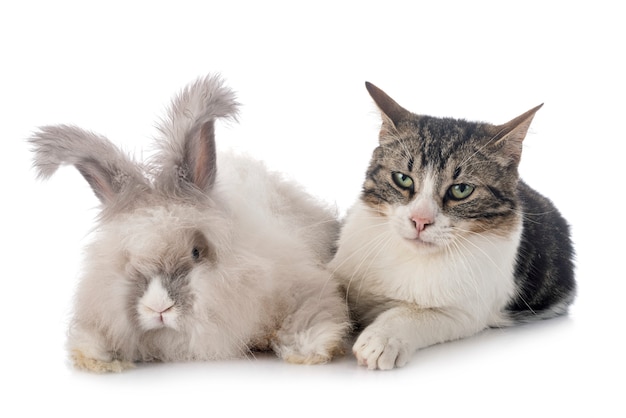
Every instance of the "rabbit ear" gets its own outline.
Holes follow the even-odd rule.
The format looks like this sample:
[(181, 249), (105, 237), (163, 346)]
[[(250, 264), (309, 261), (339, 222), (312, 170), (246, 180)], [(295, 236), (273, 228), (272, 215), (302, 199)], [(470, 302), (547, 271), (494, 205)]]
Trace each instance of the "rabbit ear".
[(217, 168), (216, 165), (216, 151), (214, 133), (214, 121), (212, 120), (197, 127), (190, 132), (184, 142), (184, 150), (182, 170), (178, 173), (181, 181), (194, 185), (199, 189), (203, 191), (207, 191), (211, 189), (215, 180)]
[(62, 165), (74, 165), (87, 181), (100, 201), (105, 205), (109, 205), (118, 200), (119, 195), (130, 186), (146, 185), (146, 181), (140, 168), (126, 155), (105, 138), (72, 126), (58, 125), (60, 126), (45, 126), (28, 139), (35, 154), (33, 166), (37, 169), (39, 178), (49, 178)]
[(155, 184), (170, 193), (179, 194), (182, 190), (185, 194), (195, 191), (207, 192), (212, 188), (217, 174), (214, 123), (217, 118), (236, 118), (238, 104), (232, 91), (225, 86), (219, 77), (210, 75), (189, 85), (173, 101), (168, 114), (168, 118), (159, 128), (163, 136), (157, 143), (158, 151), (151, 162), (151, 166), (155, 174)]

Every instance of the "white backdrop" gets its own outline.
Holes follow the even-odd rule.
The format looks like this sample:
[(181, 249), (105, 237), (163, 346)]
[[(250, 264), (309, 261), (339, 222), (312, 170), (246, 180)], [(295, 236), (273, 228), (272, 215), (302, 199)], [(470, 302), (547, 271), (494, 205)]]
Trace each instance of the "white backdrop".
[[(187, 1), (168, 2), (3, 2), (0, 8), (0, 125), (2, 209), (2, 340), (0, 348), (3, 361), (0, 415), (11, 409), (23, 416), (52, 412), (72, 416), (223, 416), (279, 416), (477, 414), (488, 416), (623, 415), (624, 331), (623, 211), (624, 73), (624, 24), (618, 2), (558, 2), (340, 1), (295, 2)], [(351, 355), (325, 366), (305, 367), (286, 365), (268, 355), (252, 360), (191, 364), (148, 365), (122, 375), (94, 376), (72, 370), (66, 362), (65, 333), (80, 265), (80, 254), (96, 212), (97, 200), (75, 169), (63, 169), (46, 184), (35, 180), (25, 139), (39, 125), (69, 122), (105, 135), (138, 158), (148, 149), (155, 125), (173, 94), (193, 79), (211, 72), (220, 72), (242, 102), (240, 124), (218, 125), (218, 146), (250, 153), (294, 178), (322, 199), (336, 203), (342, 215), (358, 194), (370, 154), (376, 143), (379, 117), (363, 85), (366, 80), (375, 83), (412, 112), (502, 123), (544, 101), (525, 143), (521, 173), (527, 182), (552, 199), (571, 223), (577, 250), (578, 298), (568, 317), (520, 328), (488, 331), (476, 337), (421, 350), (406, 368), (389, 372), (370, 372), (358, 367)]]

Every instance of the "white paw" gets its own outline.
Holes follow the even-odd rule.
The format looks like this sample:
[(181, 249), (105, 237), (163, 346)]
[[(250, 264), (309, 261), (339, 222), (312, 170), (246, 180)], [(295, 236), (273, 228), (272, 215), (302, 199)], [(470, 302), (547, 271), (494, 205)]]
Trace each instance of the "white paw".
[(363, 331), (357, 339), (353, 347), (353, 352), (357, 359), (359, 364), (367, 367), (371, 370), (379, 369), (382, 370), (389, 370), (395, 367), (402, 367), (409, 361), (412, 351), (409, 344), (401, 338), (394, 336), (390, 336), (385, 333), (375, 329), (370, 326)]

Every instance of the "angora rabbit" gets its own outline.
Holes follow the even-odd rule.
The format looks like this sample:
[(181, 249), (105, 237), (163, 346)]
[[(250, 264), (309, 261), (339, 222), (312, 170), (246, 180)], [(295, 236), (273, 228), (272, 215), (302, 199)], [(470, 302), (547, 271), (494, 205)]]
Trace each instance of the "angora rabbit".
[(220, 77), (208, 76), (188, 86), (172, 103), (167, 120), (161, 123), (155, 156), (144, 165), (136, 163), (105, 138), (72, 126), (45, 126), (29, 139), (35, 154), (34, 163), (40, 177), (49, 178), (61, 164), (74, 165), (92, 188), (102, 205), (93, 241), (86, 247), (84, 269), (75, 298), (75, 310), (69, 333), (68, 348), (75, 367), (97, 372), (121, 371), (136, 362), (210, 360), (245, 356), (257, 350), (272, 350), (287, 362), (311, 364), (326, 362), (342, 350), (350, 326), (346, 306), (324, 265), (331, 258), (339, 226), (334, 212), (305, 193), (302, 188), (269, 171), (258, 161), (228, 153), (215, 152), (214, 119), (235, 117), (237, 109), (234, 93), (223, 85)]

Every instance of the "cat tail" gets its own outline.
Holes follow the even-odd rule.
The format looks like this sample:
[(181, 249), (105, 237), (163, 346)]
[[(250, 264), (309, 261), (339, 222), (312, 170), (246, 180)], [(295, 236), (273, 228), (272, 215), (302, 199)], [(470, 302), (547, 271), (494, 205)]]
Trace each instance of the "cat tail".
[(525, 324), (539, 321), (554, 318), (560, 316), (565, 315), (569, 312), (569, 308), (575, 298), (575, 292), (571, 292), (569, 295), (559, 302), (552, 305), (547, 308), (539, 310), (534, 310), (530, 307), (525, 310), (506, 310), (506, 316), (508, 321), (504, 324), (498, 324), (501, 325), (512, 325)]

